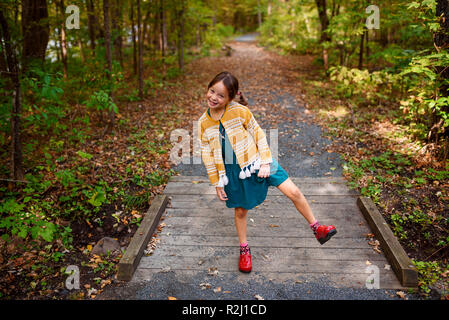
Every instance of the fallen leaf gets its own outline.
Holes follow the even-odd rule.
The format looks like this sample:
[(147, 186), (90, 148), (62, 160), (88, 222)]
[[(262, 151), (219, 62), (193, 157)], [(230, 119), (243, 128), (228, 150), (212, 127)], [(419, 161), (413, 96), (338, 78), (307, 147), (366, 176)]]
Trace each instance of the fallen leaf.
[(218, 287), (213, 290), (215, 293), (221, 292), (222, 288), (221, 290), (221, 287)]
[(268, 226), (274, 228), (275, 227), (279, 227), (279, 225), (271, 224)]
[(261, 255), (265, 260), (270, 261), (272, 260), (268, 257), (268, 256), (263, 253), (261, 253)]
[(378, 247), (374, 247), (373, 250), (380, 254), (382, 253), (380, 249)]
[(101, 283), (101, 288), (103, 288), (107, 285), (111, 284), (111, 280), (109, 279), (107, 280), (102, 280)]
[(257, 294), (253, 296), (258, 300), (263, 300), (265, 299), (261, 296)]
[(209, 283), (200, 283), (199, 287), (200, 286), (202, 290), (211, 288), (211, 284)]
[(208, 275), (210, 275), (214, 276), (218, 274), (218, 268), (216, 267), (212, 267), (208, 269)]
[(405, 293), (402, 291), (397, 291), (396, 294), (398, 296), (402, 299), (406, 299)]
[(172, 296), (168, 296), (168, 300), (177, 300), (177, 298)]

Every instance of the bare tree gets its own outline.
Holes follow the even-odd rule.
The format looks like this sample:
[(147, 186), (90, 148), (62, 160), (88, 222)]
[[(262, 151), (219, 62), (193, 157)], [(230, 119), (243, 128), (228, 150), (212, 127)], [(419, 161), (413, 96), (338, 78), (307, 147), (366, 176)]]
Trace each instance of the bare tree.
[(95, 54), (96, 41), (95, 32), (95, 24), (96, 26), (95, 17), (95, 12), (93, 0), (86, 0), (86, 5), (88, 13), (88, 27), (90, 42), (91, 47), (93, 54), (94, 56)]
[(115, 60), (119, 61), (121, 66), (123, 66), (122, 43), (123, 43), (121, 34), (122, 30), (122, 16), (121, 12), (122, 2), (121, 0), (113, 0), (112, 12), (111, 14), (113, 30), (113, 38), (114, 52), (114, 56)]
[[(23, 168), (23, 161), (20, 124), (21, 108), (21, 94), (19, 76), (19, 65), (15, 49), (11, 40), (11, 36), (7, 20), (2, 11), (0, 9), (0, 19), (1, 35), (3, 50), (6, 55), (6, 59), (7, 73), (10, 77), (13, 90), (11, 120), (11, 163), (10, 176), (12, 180), (23, 180), (24, 173)], [(8, 187), (12, 188), (11, 183)]]
[(134, 0), (130, 0), (130, 18), (132, 35), (133, 53), (133, 72), (135, 76), (137, 73), (137, 51), (135, 26), (134, 15)]
[(166, 19), (164, 11), (164, 0), (160, 0), (160, 21), (161, 25), (160, 30), (161, 52), (161, 55), (164, 57), (166, 55), (167, 37)]
[(185, 2), (184, 0), (180, 0), (181, 4), (181, 7), (179, 11), (177, 9), (177, 21), (179, 22), (178, 35), (178, 60), (179, 68), (184, 71), (184, 47), (185, 25)]
[[(327, 5), (326, 0), (315, 0), (317, 7), (321, 26), (321, 30), (320, 43), (322, 43), (330, 41), (331, 39), (327, 31), (327, 29), (329, 25), (329, 19), (327, 15)], [(327, 49), (324, 45), (323, 48), (323, 56), (324, 66), (325, 70), (328, 70), (328, 53)]]
[(60, 29), (59, 27), (60, 35), (60, 40), (61, 56), (63, 67), (64, 78), (67, 78), (67, 45), (66, 36), (65, 21), (64, 17), (65, 11), (64, 0), (60, 0), (59, 3), (57, 3), (60, 14)]
[(47, 45), (49, 41), (49, 27), (47, 1), (45, 0), (22, 0), (22, 21), (23, 43), (23, 47), (22, 56), (25, 68), (30, 59), (39, 59), (44, 62)]
[[(109, 83), (109, 89), (110, 87), (109, 94), (112, 99), (113, 98), (112, 81), (111, 74), (112, 76), (112, 61), (111, 44), (110, 21), (110, 11), (109, 0), (103, 0), (104, 25), (105, 41), (106, 56), (107, 64), (107, 70), (108, 68), (107, 76)], [(109, 112), (109, 122), (104, 132), (111, 132), (114, 126), (115, 118), (115, 113), (112, 109)]]
[[(436, 17), (439, 19), (441, 30), (434, 35), (434, 45), (438, 52), (445, 50), (447, 51), (449, 47), (449, 0), (438, 0), (436, 6)], [(445, 138), (445, 143), (442, 150), (442, 157), (444, 160), (448, 158), (449, 152), (449, 132), (448, 128), (441, 128), (444, 122), (443, 118), (438, 119), (435, 113), (433, 115), (432, 124), (433, 124), (432, 128), (429, 132), (428, 136), (428, 140), (434, 139), (438, 142), (440, 129), (442, 129), (442, 134)], [(441, 81), (441, 83), (438, 91), (440, 96), (445, 97), (449, 97), (449, 86), (446, 81)], [(441, 80), (448, 80), (449, 78), (449, 68), (441, 66), (437, 71), (440, 74)], [(447, 114), (449, 114), (449, 106), (447, 104), (441, 109)]]
[(141, 1), (137, 0), (137, 19), (138, 29), (137, 27), (138, 33), (138, 79), (139, 95), (140, 99), (143, 99), (143, 50), (141, 21)]

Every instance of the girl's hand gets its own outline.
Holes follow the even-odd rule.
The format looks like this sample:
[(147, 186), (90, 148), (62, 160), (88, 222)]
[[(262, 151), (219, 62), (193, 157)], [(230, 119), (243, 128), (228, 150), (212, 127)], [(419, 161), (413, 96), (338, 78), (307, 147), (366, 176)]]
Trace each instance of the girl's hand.
[(224, 201), (228, 200), (228, 199), (223, 187), (216, 187), (216, 191), (218, 196), (220, 200)]
[(270, 164), (263, 164), (259, 166), (261, 167), (260, 168), (258, 173), (258, 177), (265, 178), (269, 177), (270, 173)]

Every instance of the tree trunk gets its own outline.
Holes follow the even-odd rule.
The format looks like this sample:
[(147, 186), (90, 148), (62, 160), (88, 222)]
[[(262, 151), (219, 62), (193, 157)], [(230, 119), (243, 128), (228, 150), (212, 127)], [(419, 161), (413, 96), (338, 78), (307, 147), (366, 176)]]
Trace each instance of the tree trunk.
[(147, 32), (147, 25), (149, 29), (150, 27), (150, 23), (149, 23), (151, 12), (151, 6), (149, 5), (145, 16), (143, 20), (142, 27), (142, 40), (144, 45), (146, 40), (149, 47), (151, 48), (152, 46), (151, 33), (150, 35), (146, 35), (150, 32)]
[(260, 0), (257, 0), (257, 15), (258, 27), (260, 28), (262, 24), (262, 16), (260, 4)]
[(364, 47), (364, 43), (365, 35), (367, 31), (366, 30), (362, 33), (360, 41), (360, 43), (359, 58), (358, 69), (360, 69), (360, 71), (363, 67), (363, 59)]
[[(449, 50), (449, 0), (438, 0), (436, 6), (436, 16), (440, 18), (439, 22), (442, 30), (434, 35), (434, 44), (439, 52)], [(444, 83), (443, 80), (449, 80), (449, 68), (445, 67), (438, 67), (436, 72), (440, 74), (441, 84), (439, 88), (438, 93), (440, 97), (449, 97), (449, 85)], [(442, 129), (445, 140), (440, 157), (445, 160), (446, 160), (449, 153), (449, 128), (443, 128)], [(449, 115), (449, 105), (442, 106), (442, 111)], [(433, 119), (434, 117), (433, 126), (437, 123), (443, 123), (437, 118), (434, 113)], [(438, 129), (432, 134), (436, 136), (435, 140), (437, 140), (439, 132), (441, 128), (436, 128)], [(429, 140), (433, 138), (429, 134)]]
[(162, 42), (161, 51), (163, 58), (166, 54), (167, 40), (167, 38), (166, 19), (164, 11), (164, 0), (160, 0), (160, 12), (161, 32), (161, 38)]
[[(317, 7), (321, 26), (321, 30), (320, 43), (332, 41), (327, 31), (325, 30), (328, 28), (329, 24), (329, 19), (327, 15), (326, 0), (315, 0)], [(328, 65), (328, 53), (327, 48), (323, 46), (323, 58), (324, 68), (327, 72), (329, 66)]]
[(65, 21), (64, 16), (65, 18), (65, 11), (64, 0), (60, 0), (59, 3), (59, 10), (61, 18), (60, 25), (60, 38), (61, 56), (63, 67), (64, 78), (67, 79), (68, 75), (67, 74), (67, 45), (66, 36)]
[(38, 59), (44, 62), (47, 45), (49, 41), (49, 34), (50, 28), (48, 18), (47, 0), (22, 0), (22, 23), (23, 45), (23, 49), (22, 53), (23, 63), (25, 68), (30, 59)]
[(137, 0), (137, 10), (138, 40), (138, 79), (139, 95), (140, 99), (143, 99), (143, 49), (142, 38), (141, 17), (141, 1)]
[(121, 0), (113, 0), (112, 13), (111, 15), (112, 19), (113, 33), (114, 55), (115, 60), (119, 61), (120, 65), (123, 67), (122, 43), (122, 38), (121, 34), (122, 30), (122, 16), (121, 12), (122, 2)]
[(178, 20), (180, 23), (178, 31), (178, 61), (179, 67), (183, 72), (184, 68), (184, 31), (185, 33), (184, 26), (184, 13), (185, 9), (184, 4), (185, 6), (184, 0), (181, 0), (181, 9), (178, 14)]
[(135, 26), (134, 15), (134, 0), (131, 0), (130, 14), (131, 26), (132, 35), (133, 53), (133, 74), (136, 75), (137, 75), (137, 51)]
[(78, 41), (78, 46), (80, 51), (80, 55), (82, 63), (85, 63), (85, 59), (83, 47), (81, 36), (78, 33), (77, 43)]
[(370, 55), (369, 44), (369, 30), (366, 30), (366, 39), (365, 43), (366, 51), (366, 57), (365, 59), (367, 62), (368, 65), (368, 60)]
[[(105, 45), (107, 65), (108, 72), (107, 73), (107, 77), (109, 84), (109, 94), (112, 100), (113, 99), (112, 80), (111, 76), (112, 74), (112, 59), (111, 44), (110, 21), (110, 9), (109, 0), (103, 0), (104, 25), (105, 41)], [(106, 128), (105, 132), (110, 133), (114, 126), (115, 118), (115, 114), (113, 110), (109, 110), (109, 122)]]
[(96, 40), (95, 33), (95, 24), (96, 26), (95, 19), (95, 13), (93, 0), (86, 0), (86, 4), (88, 15), (88, 29), (90, 41), (90, 44), (92, 51), (94, 57), (95, 55)]
[[(23, 180), (24, 175), (23, 166), (23, 159), (21, 137), (20, 121), (21, 113), (21, 94), (19, 76), (19, 64), (11, 38), (8, 23), (2, 11), (0, 9), (0, 21), (1, 39), (0, 43), (4, 46), (3, 50), (6, 55), (7, 70), (11, 80), (13, 89), (12, 101), (11, 124), (11, 159), (10, 176), (12, 180)], [(12, 190), (12, 185), (9, 183), (9, 189)]]

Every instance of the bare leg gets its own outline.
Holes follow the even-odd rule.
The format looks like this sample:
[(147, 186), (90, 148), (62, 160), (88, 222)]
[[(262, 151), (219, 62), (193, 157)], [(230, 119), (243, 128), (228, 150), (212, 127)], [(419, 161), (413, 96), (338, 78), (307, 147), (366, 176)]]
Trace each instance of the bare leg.
[(235, 208), (235, 223), (240, 243), (244, 243), (247, 242), (247, 218), (246, 220), (248, 210), (245, 209), (240, 207), (236, 207), (238, 208)]
[(299, 189), (293, 182), (289, 177), (288, 179), (281, 183), (277, 188), (292, 201), (297, 209), (304, 217), (308, 222), (310, 224), (314, 223), (316, 220), (308, 203), (306, 199), (302, 193)]

